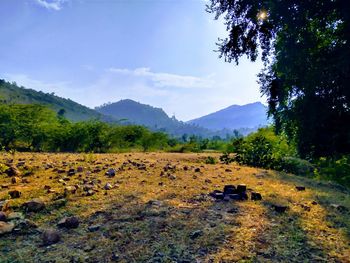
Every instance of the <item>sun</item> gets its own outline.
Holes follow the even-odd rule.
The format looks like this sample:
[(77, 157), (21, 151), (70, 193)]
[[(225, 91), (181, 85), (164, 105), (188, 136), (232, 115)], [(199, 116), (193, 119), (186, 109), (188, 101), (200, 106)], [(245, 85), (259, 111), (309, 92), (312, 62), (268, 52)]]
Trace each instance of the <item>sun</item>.
[(260, 20), (266, 20), (268, 16), (268, 14), (266, 10), (262, 10), (258, 12), (257, 18)]

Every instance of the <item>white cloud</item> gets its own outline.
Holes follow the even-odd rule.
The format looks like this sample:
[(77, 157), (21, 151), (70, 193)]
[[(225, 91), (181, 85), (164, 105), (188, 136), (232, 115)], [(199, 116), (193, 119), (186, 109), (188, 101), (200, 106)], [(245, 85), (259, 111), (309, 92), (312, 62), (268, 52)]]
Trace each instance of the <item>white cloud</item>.
[(209, 88), (213, 85), (210, 76), (204, 78), (192, 76), (185, 75), (181, 75), (169, 73), (153, 72), (148, 67), (143, 67), (141, 68), (137, 68), (133, 70), (122, 68), (111, 68), (107, 71), (120, 74), (130, 75), (136, 77), (145, 78), (153, 82), (155, 87), (164, 88), (170, 87), (183, 88)]
[(36, 3), (41, 6), (49, 10), (53, 10), (57, 11), (61, 10), (63, 5), (66, 1), (67, 0), (50, 0), (52, 1), (46, 0), (35, 0)]

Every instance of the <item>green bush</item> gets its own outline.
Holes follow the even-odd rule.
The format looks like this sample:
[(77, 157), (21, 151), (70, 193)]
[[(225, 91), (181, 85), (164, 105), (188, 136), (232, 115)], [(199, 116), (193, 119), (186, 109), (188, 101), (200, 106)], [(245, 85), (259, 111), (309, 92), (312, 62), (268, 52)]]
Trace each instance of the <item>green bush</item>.
[(315, 167), (315, 166), (308, 161), (295, 157), (283, 157), (279, 165), (280, 165), (280, 170), (282, 170), (286, 172), (291, 173), (298, 175), (312, 175), (314, 171)]
[(337, 182), (348, 187), (350, 187), (350, 155), (344, 155), (344, 156), (336, 158), (326, 158), (322, 157), (317, 160), (316, 162), (317, 168), (314, 173), (316, 177), (320, 178), (318, 179), (331, 180)]
[(207, 158), (206, 156), (205, 163), (208, 164), (216, 164), (217, 162), (217, 161), (214, 157), (210, 156), (208, 156)]

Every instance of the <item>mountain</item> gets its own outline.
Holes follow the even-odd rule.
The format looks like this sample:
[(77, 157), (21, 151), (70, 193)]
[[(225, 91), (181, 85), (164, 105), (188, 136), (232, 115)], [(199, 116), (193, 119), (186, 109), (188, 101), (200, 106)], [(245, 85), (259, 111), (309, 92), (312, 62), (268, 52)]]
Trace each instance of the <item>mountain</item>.
[(107, 121), (111, 121), (111, 118), (106, 118), (101, 114), (94, 110), (82, 105), (75, 102), (69, 99), (65, 99), (57, 96), (52, 93), (51, 94), (24, 88), (25, 87), (20, 87), (15, 83), (6, 82), (5, 80), (0, 79), (0, 103), (11, 104), (39, 104), (44, 105), (48, 107), (57, 112), (64, 108), (64, 116), (68, 119), (74, 121), (81, 121), (93, 119), (99, 119)]
[(197, 125), (211, 130), (216, 131), (224, 129), (237, 129), (244, 128), (255, 129), (261, 126), (264, 126), (268, 124), (267, 115), (267, 108), (263, 104), (259, 102), (258, 102), (248, 104), (244, 105), (233, 105), (226, 108), (218, 111), (199, 118), (188, 121), (187, 123)]
[(104, 115), (110, 116), (117, 120), (120, 120), (120, 123), (125, 124), (134, 124), (146, 126), (152, 130), (164, 131), (165, 132), (175, 136), (181, 136), (184, 134), (192, 135), (192, 134), (201, 136), (206, 137), (213, 136), (212, 132), (207, 129), (200, 127), (196, 125), (188, 124), (178, 120), (174, 117), (170, 118), (163, 110), (164, 109), (154, 107), (134, 101), (129, 99), (125, 99), (114, 103), (105, 104), (99, 107), (97, 107), (94, 109)]

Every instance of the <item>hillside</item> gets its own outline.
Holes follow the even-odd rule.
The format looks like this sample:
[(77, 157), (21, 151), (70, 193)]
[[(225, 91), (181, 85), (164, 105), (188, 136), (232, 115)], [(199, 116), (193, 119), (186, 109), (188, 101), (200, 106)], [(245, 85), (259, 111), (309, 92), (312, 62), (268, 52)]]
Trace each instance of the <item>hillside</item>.
[(97, 119), (110, 120), (110, 118), (105, 118), (99, 113), (94, 110), (73, 101), (69, 99), (65, 99), (57, 96), (56, 95), (33, 90), (18, 86), (14, 83), (7, 82), (0, 79), (0, 103), (11, 104), (39, 104), (44, 105), (48, 107), (57, 112), (62, 109), (66, 110), (64, 116), (68, 119), (75, 121), (80, 121), (92, 119)]
[(153, 130), (158, 130), (166, 132), (172, 135), (179, 136), (185, 134), (193, 134), (205, 137), (216, 135), (207, 129), (190, 124), (185, 123), (180, 121), (173, 117), (171, 118), (160, 108), (153, 107), (149, 105), (143, 104), (129, 99), (125, 99), (114, 103), (105, 104), (94, 109), (102, 114), (113, 117), (114, 119), (121, 120), (121, 123), (128, 124), (133, 124), (142, 125), (147, 127)]
[(266, 106), (259, 102), (242, 105), (233, 105), (226, 108), (218, 111), (199, 118), (188, 121), (187, 123), (196, 125), (212, 130), (233, 129), (248, 128), (253, 129), (258, 127), (267, 125)]
[[(0, 212), (6, 222), (0, 220), (0, 262), (180, 262), (345, 262), (349, 262), (350, 200), (348, 191), (336, 185), (269, 170), (258, 169), (234, 164), (205, 164), (207, 154), (142, 153), (114, 154), (80, 154), (16, 153), (16, 158), (11, 164), (17, 166), (17, 177), (11, 177), (3, 173), (0, 177), (0, 198), (3, 212)], [(223, 201), (219, 193), (208, 195), (215, 190), (223, 190), (225, 185), (230, 186), (227, 190), (233, 191), (232, 185), (247, 189), (241, 195), (248, 196), (248, 200), (232, 199), (238, 194), (226, 194)], [(12, 155), (4, 154), (0, 156), (0, 164), (8, 163)], [(261, 200), (252, 200), (253, 192), (260, 194)], [(112, 168), (117, 172), (113, 177), (105, 173)], [(209, 154), (213, 158), (218, 159), (219, 154)]]

